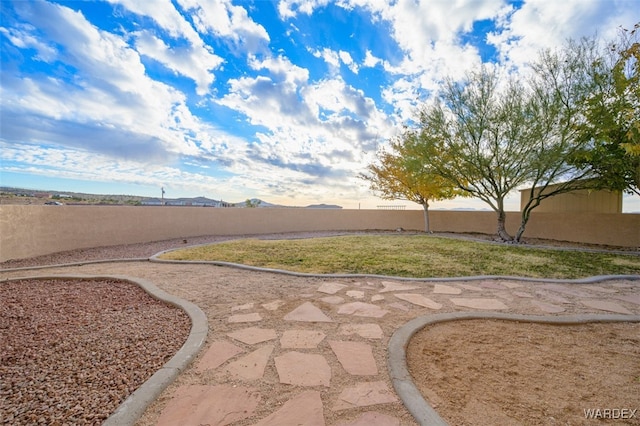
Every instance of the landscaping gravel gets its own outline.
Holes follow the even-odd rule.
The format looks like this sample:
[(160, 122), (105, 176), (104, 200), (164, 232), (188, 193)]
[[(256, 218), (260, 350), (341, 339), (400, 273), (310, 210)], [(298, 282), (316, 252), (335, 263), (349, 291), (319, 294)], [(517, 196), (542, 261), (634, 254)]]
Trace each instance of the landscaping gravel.
[[(310, 232), (308, 233), (293, 233), (258, 235), (212, 236), (204, 236), (185, 238), (179, 238), (167, 240), (143, 243), (80, 249), (59, 252), (41, 256), (23, 259), (13, 259), (0, 263), (0, 269), (26, 268), (60, 264), (134, 258), (148, 258), (164, 250), (196, 245), (246, 238), (276, 239), (295, 238), (305, 238), (338, 235), (343, 234), (338, 232)], [(348, 234), (356, 234), (359, 232), (351, 232)]]
[(107, 280), (95, 280), (48, 279), (0, 282), (0, 406), (0, 424), (23, 425), (43, 424), (50, 425), (75, 424), (84, 425), (101, 424), (122, 402), (175, 354), (186, 340), (191, 326), (189, 318), (182, 310), (154, 299), (136, 285), (127, 282)]

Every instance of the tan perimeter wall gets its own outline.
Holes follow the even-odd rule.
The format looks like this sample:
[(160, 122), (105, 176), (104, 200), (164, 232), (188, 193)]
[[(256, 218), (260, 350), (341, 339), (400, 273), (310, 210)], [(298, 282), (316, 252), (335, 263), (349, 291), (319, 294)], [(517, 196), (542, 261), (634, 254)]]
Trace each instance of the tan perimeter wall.
[[(407, 230), (423, 230), (423, 211), (314, 209), (274, 208), (219, 208), (185, 207), (88, 206), (2, 205), (0, 209), (0, 261), (32, 257), (68, 250), (208, 235), (232, 235), (322, 231), (393, 230), (400, 228)], [(612, 214), (538, 213), (534, 212), (524, 237), (531, 237), (640, 248), (640, 214)], [(496, 227), (496, 217), (494, 212), (462, 211), (431, 211), (431, 229), (435, 232), (468, 232), (494, 234)], [(507, 229), (514, 234), (519, 224), (519, 212), (508, 213)]]

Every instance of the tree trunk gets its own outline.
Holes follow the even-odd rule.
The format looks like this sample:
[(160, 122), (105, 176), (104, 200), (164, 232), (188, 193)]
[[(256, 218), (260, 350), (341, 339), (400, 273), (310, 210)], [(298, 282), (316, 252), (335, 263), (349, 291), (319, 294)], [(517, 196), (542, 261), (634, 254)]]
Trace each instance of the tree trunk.
[(523, 221), (520, 226), (515, 236), (514, 237), (514, 242), (519, 243), (521, 242), (521, 238), (525, 230), (525, 225), (527, 224)]
[(431, 233), (430, 229), (429, 216), (429, 212), (428, 210), (429, 206), (428, 201), (426, 201), (421, 205), (423, 206), (423, 210), (425, 227), (425, 232), (427, 233)]
[(505, 224), (506, 220), (506, 213), (502, 209), (497, 212), (498, 213), (497, 234), (499, 238), (503, 241), (507, 242), (508, 241), (512, 241), (513, 239), (508, 233), (506, 230)]
[[(525, 231), (526, 225), (527, 224), (530, 217), (531, 209), (532, 211), (533, 207), (525, 206), (522, 213), (520, 226), (515, 236), (514, 235), (514, 240), (516, 243), (520, 243), (521, 241), (522, 236)], [(540, 204), (538, 203), (540, 202), (536, 203), (534, 207)]]

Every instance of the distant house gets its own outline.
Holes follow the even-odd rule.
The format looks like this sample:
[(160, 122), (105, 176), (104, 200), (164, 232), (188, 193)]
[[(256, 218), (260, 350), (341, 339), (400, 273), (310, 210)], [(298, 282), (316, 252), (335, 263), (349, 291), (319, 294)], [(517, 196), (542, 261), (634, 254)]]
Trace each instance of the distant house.
[(153, 198), (149, 198), (151, 199), (146, 199), (141, 201), (141, 205), (148, 206), (160, 206), (164, 204), (162, 200), (161, 199)]
[(193, 198), (189, 198), (167, 199), (162, 200), (157, 198), (152, 198), (146, 199), (141, 201), (141, 205), (150, 206), (159, 206), (163, 205), (172, 206), (186, 206), (209, 207), (229, 207), (229, 203), (224, 203), (226, 202), (205, 198), (207, 197), (195, 197)]
[(212, 207), (220, 207), (220, 202), (212, 199), (209, 199), (205, 197), (196, 197), (194, 198), (184, 199), (180, 199), (180, 200), (185, 202), (185, 205), (195, 206)]
[[(622, 213), (622, 191), (600, 190), (589, 190), (584, 189), (569, 192), (557, 195), (544, 199), (534, 212), (561, 212), (584, 213)], [(529, 196), (531, 189), (520, 190), (521, 198), (521, 212), (529, 200)], [(548, 192), (553, 190), (558, 185), (549, 185), (546, 190)], [(535, 187), (536, 194), (541, 190)]]

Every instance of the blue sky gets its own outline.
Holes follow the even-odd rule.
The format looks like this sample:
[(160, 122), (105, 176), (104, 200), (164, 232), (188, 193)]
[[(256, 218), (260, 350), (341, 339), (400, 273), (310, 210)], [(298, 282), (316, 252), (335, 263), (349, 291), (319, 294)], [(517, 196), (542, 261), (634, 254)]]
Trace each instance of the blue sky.
[[(418, 104), (427, 100), (445, 76), (460, 77), (467, 70), (489, 61), (511, 70), (521, 69), (541, 48), (561, 45), (566, 39), (595, 34), (613, 40), (619, 26), (630, 28), (640, 20), (640, 0), (430, 0), (426, 1), (346, 0), (313, 0), (249, 1), (209, 0), (1, 1), (0, 184), (38, 189), (159, 196), (163, 186), (167, 197), (198, 196), (235, 201), (258, 197), (270, 202), (291, 205), (332, 202), (347, 208), (375, 208), (379, 205), (411, 203), (383, 201), (375, 197), (358, 175), (375, 157), (375, 153), (412, 117)], [(476, 200), (465, 199), (434, 203), (433, 208), (487, 207)], [(625, 211), (640, 211), (639, 197), (625, 198)], [(507, 208), (518, 210), (518, 194), (514, 194)]]

